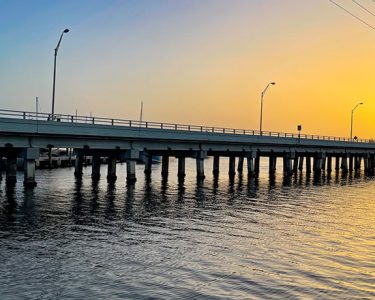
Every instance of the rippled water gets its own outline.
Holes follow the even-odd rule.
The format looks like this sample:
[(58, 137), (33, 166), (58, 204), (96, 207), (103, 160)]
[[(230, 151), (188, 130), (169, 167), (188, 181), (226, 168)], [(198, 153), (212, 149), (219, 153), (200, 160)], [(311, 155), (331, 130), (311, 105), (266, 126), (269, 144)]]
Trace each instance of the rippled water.
[(114, 184), (108, 184), (105, 178), (105, 167), (102, 168), (102, 179), (95, 184), (91, 179), (89, 166), (80, 182), (73, 178), (73, 169), (37, 170), (38, 186), (33, 190), (24, 190), (22, 183), (22, 173), (16, 186), (6, 186), (4, 178), (0, 185), (0, 299), (255, 299), (313, 298), (318, 299), (375, 299), (375, 180), (362, 175), (346, 177), (333, 173), (331, 178), (307, 178), (304, 174), (288, 179), (277, 173), (275, 178), (270, 180), (264, 163), (259, 182), (237, 175), (233, 181), (228, 179), (225, 159), (221, 161), (222, 170), (218, 181), (212, 179), (210, 167), (212, 160), (206, 162), (206, 178), (204, 182), (196, 182), (193, 161), (187, 160), (187, 176), (183, 184), (177, 182), (176, 161), (171, 159), (169, 181), (163, 181), (160, 176), (160, 165), (154, 165), (151, 181), (144, 180), (143, 166), (137, 166), (138, 181), (133, 188), (125, 185), (125, 165), (118, 165), (118, 181)]

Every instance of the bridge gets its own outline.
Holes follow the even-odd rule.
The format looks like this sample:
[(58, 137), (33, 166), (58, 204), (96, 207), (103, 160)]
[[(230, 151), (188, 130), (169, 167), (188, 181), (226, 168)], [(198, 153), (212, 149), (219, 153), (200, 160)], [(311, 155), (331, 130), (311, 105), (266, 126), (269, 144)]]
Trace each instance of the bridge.
[(24, 157), (24, 185), (35, 186), (35, 160), (39, 157), (40, 149), (65, 148), (74, 149), (75, 159), (75, 176), (82, 176), (84, 156), (92, 156), (92, 177), (97, 180), (100, 176), (101, 157), (106, 157), (108, 162), (107, 175), (108, 180), (116, 180), (116, 164), (118, 160), (127, 161), (127, 181), (130, 185), (136, 181), (135, 163), (142, 151), (145, 159), (145, 167), (144, 171), (147, 176), (151, 176), (152, 155), (162, 156), (162, 175), (167, 176), (169, 157), (176, 157), (178, 161), (178, 178), (185, 178), (185, 158), (190, 157), (196, 159), (196, 176), (200, 179), (204, 179), (204, 160), (209, 156), (213, 156), (213, 172), (216, 177), (220, 173), (219, 157), (228, 157), (229, 175), (232, 176), (236, 174), (236, 157), (238, 162), (237, 171), (243, 172), (244, 162), (246, 158), (248, 176), (255, 176), (259, 174), (260, 157), (269, 157), (269, 173), (275, 172), (277, 158), (282, 158), (284, 174), (290, 175), (304, 169), (306, 173), (331, 172), (333, 168), (347, 172), (360, 169), (362, 164), (366, 172), (374, 173), (375, 163), (375, 143), (371, 140), (360, 139), (353, 141), (348, 138), (289, 133), (213, 127), (93, 117), (66, 115), (56, 115), (55, 120), (50, 120), (50, 114), (8, 110), (0, 110), (0, 157), (6, 157), (6, 179), (12, 181), (16, 180), (17, 164), (17, 157)]

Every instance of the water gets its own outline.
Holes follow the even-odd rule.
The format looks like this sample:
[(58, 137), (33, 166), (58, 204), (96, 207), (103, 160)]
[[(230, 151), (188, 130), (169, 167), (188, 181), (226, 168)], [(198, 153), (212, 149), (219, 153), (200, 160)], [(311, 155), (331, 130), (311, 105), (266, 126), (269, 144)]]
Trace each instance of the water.
[(114, 184), (108, 184), (105, 178), (105, 167), (102, 168), (102, 179), (96, 184), (90, 179), (90, 167), (85, 169), (82, 181), (75, 181), (72, 169), (37, 170), (38, 186), (33, 190), (24, 190), (21, 175), (16, 186), (6, 186), (4, 179), (0, 185), (0, 299), (246, 299), (331, 299), (375, 299), (375, 180), (362, 175), (343, 178), (340, 174), (315, 180), (304, 175), (286, 179), (278, 172), (274, 180), (269, 179), (264, 161), (259, 182), (238, 176), (231, 182), (227, 175), (227, 160), (222, 160), (219, 180), (215, 181), (211, 175), (212, 159), (206, 162), (206, 180), (202, 183), (195, 180), (194, 161), (187, 160), (187, 175), (184, 184), (179, 184), (176, 177), (177, 163), (171, 159), (169, 180), (165, 182), (160, 177), (160, 165), (154, 165), (151, 181), (145, 181), (141, 166), (137, 166), (138, 181), (133, 188), (125, 185), (125, 165), (118, 165), (118, 181)]

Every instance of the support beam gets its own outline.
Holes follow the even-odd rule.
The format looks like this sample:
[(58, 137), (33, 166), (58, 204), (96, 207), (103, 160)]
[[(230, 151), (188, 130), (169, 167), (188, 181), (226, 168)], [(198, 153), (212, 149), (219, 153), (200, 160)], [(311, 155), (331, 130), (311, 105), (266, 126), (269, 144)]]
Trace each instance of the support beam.
[(358, 155), (359, 156), (355, 156), (355, 170), (360, 170), (361, 168), (361, 163), (362, 157)]
[(203, 179), (205, 178), (204, 169), (204, 159), (205, 159), (207, 155), (206, 151), (197, 151), (196, 156), (196, 163), (197, 179)]
[[(291, 175), (293, 172), (293, 160), (295, 160), (295, 153), (290, 152), (288, 153), (284, 153), (283, 160), (283, 171), (285, 175)], [(297, 162), (296, 161), (295, 166), (297, 166)]]
[(83, 153), (81, 151), (77, 151), (76, 153), (75, 166), (75, 170), (74, 174), (77, 178), (78, 177), (82, 176), (83, 172)]
[(301, 172), (303, 170), (304, 158), (304, 156), (300, 156), (299, 160), (299, 164), (298, 168)]
[(354, 168), (354, 158), (352, 154), (350, 154), (349, 157), (349, 171), (352, 172)]
[(216, 154), (213, 158), (213, 174), (214, 176), (218, 176), (219, 175), (220, 165), (219, 167), (220, 161), (220, 157), (217, 155)]
[(327, 173), (331, 173), (332, 171), (332, 156), (328, 156), (327, 159)]
[(100, 178), (100, 167), (101, 163), (100, 156), (98, 154), (94, 154), (92, 158), (92, 173), (91, 175), (92, 179), (97, 180)]
[(162, 158), (162, 167), (161, 174), (163, 177), (167, 177), (169, 173), (169, 156), (167, 155), (163, 155)]
[(33, 187), (37, 185), (35, 178), (36, 160), (39, 156), (39, 149), (37, 148), (27, 148), (23, 150), (24, 166), (24, 185), (27, 187)]
[(9, 155), (11, 156), (7, 156), (6, 173), (6, 180), (11, 182), (15, 182), (17, 178), (17, 156), (15, 155)]
[(340, 168), (340, 157), (338, 156), (336, 156), (335, 161), (335, 169), (337, 172)]
[(293, 160), (293, 173), (297, 173), (298, 169), (298, 165), (299, 157), (298, 158), (297, 154)]
[(229, 159), (229, 168), (228, 172), (229, 176), (234, 176), (236, 174), (235, 169), (235, 158), (234, 156), (230, 156)]
[(272, 155), (269, 158), (269, 173), (275, 173), (276, 169), (277, 158), (274, 154), (270, 154)]
[(312, 170), (311, 169), (311, 158), (312, 157), (308, 156), (306, 158), (306, 174), (310, 174)]
[(35, 180), (35, 168), (36, 164), (35, 163), (35, 159), (25, 159), (24, 162), (24, 185), (28, 187), (33, 187), (37, 185), (36, 181)]
[(149, 175), (151, 175), (152, 169), (152, 154), (146, 151), (144, 151), (144, 161), (145, 165), (144, 174)]
[(243, 156), (239, 156), (238, 160), (238, 164), (237, 169), (238, 173), (242, 174), (243, 172), (244, 158)]
[(185, 157), (178, 157), (178, 171), (177, 175), (179, 179), (185, 178), (186, 174), (185, 173)]
[(341, 164), (341, 168), (343, 172), (347, 172), (348, 171), (348, 167), (347, 156), (345, 153), (342, 157)]
[(118, 158), (114, 155), (108, 157), (108, 163), (107, 176), (107, 180), (111, 181), (115, 181), (117, 178), (116, 171), (117, 159)]
[(258, 153), (254, 159), (254, 170), (255, 176), (258, 176), (260, 171), (260, 156)]
[(135, 183), (137, 179), (136, 178), (136, 161), (134, 160), (128, 160), (126, 161), (127, 169), (127, 175), (126, 180), (128, 184), (130, 184)]
[(247, 158), (247, 162), (248, 176), (251, 177), (255, 176), (255, 169), (254, 164), (255, 158), (251, 156), (248, 156)]

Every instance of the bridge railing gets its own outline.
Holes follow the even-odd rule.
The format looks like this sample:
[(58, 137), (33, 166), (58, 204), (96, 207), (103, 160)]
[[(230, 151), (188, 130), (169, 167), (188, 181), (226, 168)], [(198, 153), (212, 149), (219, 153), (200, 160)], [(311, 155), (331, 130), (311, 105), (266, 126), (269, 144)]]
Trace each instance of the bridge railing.
[[(306, 134), (279, 132), (265, 131), (242, 129), (192, 125), (143, 121), (109, 118), (90, 116), (56, 114), (53, 121), (51, 118), (51, 114), (39, 112), (29, 112), (10, 110), (0, 110), (0, 117), (5, 118), (44, 121), (69, 123), (87, 124), (130, 127), (140, 129), (156, 129), (180, 131), (200, 132), (210, 134), (229, 134), (238, 135), (261, 136), (277, 137), (282, 138), (291, 138), (309, 140), (339, 141), (346, 142), (350, 142), (350, 138), (330, 136), (326, 136)], [(361, 143), (374, 143), (375, 141), (371, 139), (356, 139), (351, 142)]]

